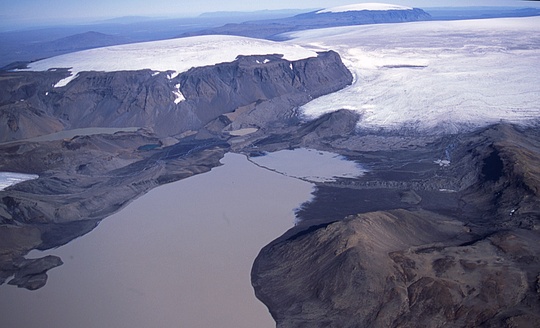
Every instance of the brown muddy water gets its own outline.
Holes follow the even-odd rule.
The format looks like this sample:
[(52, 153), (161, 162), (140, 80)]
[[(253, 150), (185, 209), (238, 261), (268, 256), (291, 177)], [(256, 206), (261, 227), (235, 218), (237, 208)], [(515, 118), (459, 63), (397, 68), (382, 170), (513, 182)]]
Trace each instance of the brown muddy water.
[(207, 173), (156, 188), (136, 200), (119, 212), (105, 219), (94, 231), (57, 249), (41, 252), (34, 251), (28, 257), (39, 257), (49, 254), (60, 256), (65, 264), (50, 271), (46, 286), (36, 291), (29, 291), (6, 285), (0, 287), (0, 327), (51, 328), (139, 327), (224, 328), (270, 328), (276, 326), (265, 306), (255, 298), (249, 278), (252, 264), (260, 249), (292, 227), (295, 221), (294, 209), (312, 198), (313, 185), (311, 181), (331, 181), (337, 177), (361, 176), (366, 170), (336, 154), (307, 149), (299, 149), (292, 151), (281, 151), (250, 159), (238, 154), (227, 154), (222, 161), (223, 165)]
[(292, 226), (294, 221), (293, 210), (303, 202), (310, 199), (313, 186), (309, 183), (258, 167), (241, 155), (227, 154), (222, 161), (223, 165), (207, 173), (156, 188), (133, 202), (121, 211), (107, 218), (92, 232), (60, 248), (41, 253), (32, 252), (33, 257), (51, 254), (60, 256), (66, 264), (49, 272), (49, 279), (46, 286), (36, 291), (29, 291), (5, 285), (0, 287), (0, 322), (2, 327), (49, 328), (141, 327), (230, 328), (267, 328), (276, 327), (265, 306), (256, 299), (250, 281), (251, 266), (260, 249)]

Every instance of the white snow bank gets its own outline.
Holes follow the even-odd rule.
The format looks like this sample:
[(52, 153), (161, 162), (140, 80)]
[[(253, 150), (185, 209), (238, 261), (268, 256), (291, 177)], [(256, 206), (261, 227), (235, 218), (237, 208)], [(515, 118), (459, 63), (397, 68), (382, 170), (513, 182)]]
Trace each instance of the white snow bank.
[(337, 13), (353, 11), (360, 11), (364, 10), (373, 11), (401, 10), (411, 10), (414, 8), (409, 7), (391, 4), (379, 3), (361, 3), (357, 4), (354, 4), (334, 7), (321, 10), (317, 12), (317, 14), (324, 13)]
[(155, 71), (175, 71), (173, 77), (180, 73), (188, 70), (193, 67), (212, 65), (219, 63), (234, 61), (238, 55), (254, 55), (283, 54), (285, 60), (296, 60), (318, 56), (315, 52), (297, 45), (243, 37), (215, 35), (210, 35), (123, 45), (93, 49), (67, 54), (38, 61), (29, 65), (29, 70), (42, 71), (54, 68), (70, 68), (71, 76), (59, 82), (56, 86), (64, 86), (76, 77), (78, 72), (87, 71), (112, 71), (149, 69)]
[(176, 84), (175, 86), (175, 90), (173, 90), (173, 93), (175, 97), (174, 103), (177, 104), (178, 104), (186, 99), (180, 90), (180, 84)]
[(540, 17), (457, 21), (440, 21), (339, 27), (290, 33), (291, 42), (320, 51), (330, 49), (337, 51), (341, 56), (345, 64), (353, 73), (355, 80), (351, 86), (332, 94), (318, 98), (302, 107), (302, 111), (309, 119), (343, 108), (355, 110), (363, 114), (359, 126), (367, 128), (398, 129), (404, 127), (442, 132), (457, 131), (503, 121), (523, 123), (540, 118), (540, 62)]
[(1, 191), (8, 187), (24, 181), (35, 179), (36, 179), (40, 176), (37, 175), (8, 172), (0, 172), (0, 191)]

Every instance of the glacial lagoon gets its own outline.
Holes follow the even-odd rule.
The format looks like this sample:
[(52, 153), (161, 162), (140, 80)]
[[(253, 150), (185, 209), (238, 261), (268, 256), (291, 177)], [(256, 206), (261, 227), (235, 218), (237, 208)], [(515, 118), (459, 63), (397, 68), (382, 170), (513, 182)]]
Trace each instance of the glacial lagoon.
[[(134, 201), (124, 209), (102, 221), (94, 231), (59, 248), (43, 252), (33, 251), (28, 257), (39, 257), (49, 254), (60, 256), (65, 264), (48, 272), (49, 279), (45, 287), (36, 291), (29, 291), (5, 285), (0, 287), (0, 305), (3, 327), (49, 327), (62, 328), (119, 327), (254, 328), (270, 328), (276, 326), (265, 306), (255, 298), (250, 281), (251, 266), (260, 249), (294, 225), (294, 209), (311, 198), (314, 184), (252, 164), (244, 155), (227, 154), (222, 161), (223, 165), (207, 173), (156, 188)], [(338, 165), (343, 159), (326, 154), (326, 158)], [(282, 164), (279, 170), (290, 171), (290, 167)]]

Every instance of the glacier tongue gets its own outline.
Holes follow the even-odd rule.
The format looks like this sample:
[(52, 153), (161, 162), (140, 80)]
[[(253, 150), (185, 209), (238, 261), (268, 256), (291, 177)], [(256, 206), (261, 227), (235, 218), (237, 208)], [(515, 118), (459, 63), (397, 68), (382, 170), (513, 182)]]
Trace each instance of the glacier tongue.
[(365, 26), (343, 27), (297, 32), (287, 35), (294, 38), (290, 42), (317, 49), (332, 49), (340, 53), (344, 62), (356, 77), (353, 85), (340, 91), (314, 100), (300, 109), (309, 118), (315, 118), (325, 113), (341, 109), (350, 109), (363, 113), (359, 127), (370, 128), (428, 130), (435, 132), (451, 132), (503, 121), (521, 123), (540, 118), (540, 94), (537, 87), (540, 83), (540, 67), (537, 62), (540, 57), (540, 44), (537, 37), (540, 31), (540, 17), (524, 18), (437, 22), (421, 22)]

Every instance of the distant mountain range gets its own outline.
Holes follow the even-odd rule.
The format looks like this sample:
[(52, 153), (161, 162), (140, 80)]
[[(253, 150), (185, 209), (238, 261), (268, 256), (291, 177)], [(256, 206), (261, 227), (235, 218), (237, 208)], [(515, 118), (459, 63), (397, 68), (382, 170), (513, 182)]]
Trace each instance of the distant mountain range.
[(327, 11), (318, 10), (296, 15), (292, 17), (277, 19), (254, 21), (250, 21), (238, 24), (228, 24), (220, 27), (185, 33), (178, 36), (180, 37), (217, 34), (246, 36), (274, 40), (284, 40), (282, 33), (319, 28), (342, 26), (371, 24), (409, 22), (413, 21), (430, 20), (431, 16), (422, 9), (414, 8), (402, 8), (404, 9), (380, 10), (359, 10), (337, 11), (335, 12), (330, 9)]
[(22, 47), (15, 53), (11, 54), (8, 58), (18, 59), (4, 67), (4, 69), (12, 69), (24, 67), (28, 61), (32, 61), (45, 58), (57, 56), (62, 54), (84, 50), (94, 48), (123, 44), (133, 42), (129, 39), (125, 37), (106, 34), (92, 31), (72, 35), (51, 41), (30, 44)]
[(69, 52), (87, 49), (122, 44), (130, 42), (128, 38), (91, 31), (83, 33), (73, 35), (33, 46), (33, 50), (37, 50), (38, 48), (42, 51), (53, 53), (63, 52), (69, 51)]
[(235, 17), (243, 19), (248, 19), (252, 20), (259, 19), (272, 19), (288, 17), (303, 13), (310, 10), (302, 9), (284, 9), (282, 10), (262, 10), (250, 12), (238, 11), (225, 11), (209, 12), (199, 15), (200, 18), (212, 18)]

